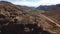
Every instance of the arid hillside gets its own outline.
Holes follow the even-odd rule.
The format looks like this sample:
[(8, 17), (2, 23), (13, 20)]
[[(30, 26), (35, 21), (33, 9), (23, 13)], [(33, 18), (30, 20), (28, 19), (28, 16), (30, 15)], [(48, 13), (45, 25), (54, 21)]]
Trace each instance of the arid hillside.
[(45, 15), (49, 17), (53, 20), (57, 22), (59, 25), (60, 23), (60, 8), (56, 8), (56, 10), (51, 10), (46, 12)]
[[(17, 6), (9, 2), (6, 1), (0, 1), (0, 32), (1, 34), (60, 34), (60, 25), (58, 23), (56, 23), (54, 19), (51, 18), (52, 17), (51, 14), (54, 15), (55, 14), (56, 16), (57, 12), (55, 13), (53, 11), (52, 13), (51, 12), (43, 14), (39, 10), (33, 10), (33, 9), (31, 10), (31, 8), (28, 7), (23, 7), (23, 9), (19, 7), (19, 8)], [(29, 8), (30, 10), (27, 9), (23, 10), (24, 8)], [(49, 13), (51, 13), (50, 15)], [(57, 11), (58, 9), (56, 10)], [(52, 10), (51, 11), (52, 11)], [(54, 10), (53, 10), (54, 11)], [(48, 15), (47, 14), (48, 14)], [(46, 15), (46, 16), (45, 16)], [(50, 16), (51, 16), (51, 17)]]

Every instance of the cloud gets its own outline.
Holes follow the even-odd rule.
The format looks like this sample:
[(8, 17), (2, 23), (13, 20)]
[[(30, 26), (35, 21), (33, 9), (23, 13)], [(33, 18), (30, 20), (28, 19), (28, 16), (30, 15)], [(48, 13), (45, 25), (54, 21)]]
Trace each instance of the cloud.
[(31, 2), (32, 0), (30, 2), (26, 0), (21, 0), (23, 1), (16, 1), (14, 4), (24, 5), (29, 6), (35, 6), (36, 7), (42, 5), (51, 5), (60, 4), (60, 0), (34, 0), (38, 2)]
[(18, 0), (14, 2), (11, 2), (18, 5), (22, 5), (25, 6), (23, 5), (28, 6), (35, 6), (33, 7), (39, 6), (37, 4), (39, 3), (37, 2), (41, 0), (36, 1), (38, 0), (35, 0), (34, 2), (31, 0), (32, 1), (22, 0)]
[(22, 5), (28, 6), (32, 6), (36, 7), (42, 5), (51, 5), (60, 4), (60, 0), (7, 0), (5, 1), (9, 1), (13, 3), (13, 4)]
[(33, 2), (26, 2), (28, 1), (20, 2), (22, 1), (18, 2), (20, 1), (13, 3), (15, 4), (25, 5), (30, 6), (36, 6), (37, 3)]
[(60, 0), (42, 0), (38, 3), (40, 3), (40, 5), (49, 5), (60, 4)]

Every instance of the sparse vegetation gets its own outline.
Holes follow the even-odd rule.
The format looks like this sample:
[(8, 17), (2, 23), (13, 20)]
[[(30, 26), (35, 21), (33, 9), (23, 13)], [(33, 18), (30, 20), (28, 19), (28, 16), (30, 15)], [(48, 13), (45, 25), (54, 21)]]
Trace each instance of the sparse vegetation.
[[(57, 34), (57, 33), (60, 33), (60, 29), (59, 29), (60, 27), (57, 26), (57, 27), (55, 23), (52, 23), (52, 22), (55, 22), (49, 18), (45, 16), (47, 14), (43, 13), (44, 11), (42, 12), (42, 10), (33, 10), (33, 9), (31, 10), (31, 8), (29, 8), (30, 10), (27, 9), (25, 6), (26, 9), (25, 10), (24, 9), (23, 10), (21, 8), (17, 8), (17, 6), (13, 4), (10, 3), (8, 3), (8, 5), (6, 6), (5, 3), (7, 4), (6, 2), (2, 2), (2, 4), (0, 3), (0, 7), (2, 7), (0, 8), (0, 30), (1, 32), (0, 32), (1, 34), (25, 34), (26, 33), (26, 34)], [(1, 15), (3, 15), (1, 16)], [(25, 30), (27, 30), (25, 31)], [(1, 5), (2, 5), (2, 6)], [(41, 11), (41, 12), (40, 11)], [(43, 14), (42, 14), (43, 13)], [(43, 14), (44, 14), (44, 15)], [(27, 32), (28, 31), (28, 32)]]

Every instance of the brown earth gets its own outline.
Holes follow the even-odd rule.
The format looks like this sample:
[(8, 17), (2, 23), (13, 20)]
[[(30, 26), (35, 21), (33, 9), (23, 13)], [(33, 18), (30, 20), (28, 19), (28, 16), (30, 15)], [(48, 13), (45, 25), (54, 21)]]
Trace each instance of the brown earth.
[[(30, 13), (24, 12), (23, 10), (17, 8), (16, 5), (9, 3), (9, 2), (4, 2), (4, 1), (0, 2), (0, 28), (1, 28), (1, 32), (3, 32), (3, 34), (5, 33), (7, 33), (7, 30), (10, 34), (13, 34), (15, 32), (15, 33), (20, 34), (22, 32), (22, 33), (25, 34), (23, 33), (25, 30), (29, 31), (29, 29), (32, 30), (30, 31), (31, 34), (31, 31), (33, 31), (34, 32), (34, 34), (37, 34), (38, 33), (39, 34), (39, 31), (40, 31), (40, 34), (52, 34), (52, 33), (57, 34), (58, 33), (59, 34), (60, 31), (60, 29), (59, 29), (60, 27), (58, 26), (59, 24), (58, 23), (56, 24), (55, 21), (52, 18), (49, 17), (49, 15), (51, 15), (51, 14), (49, 14), (51, 12), (47, 13), (44, 15), (39, 12), (36, 11), (34, 12), (34, 11), (31, 11)], [(26, 34), (28, 34), (28, 32), (27, 33), (25, 32)], [(19, 28), (22, 28), (19, 30)], [(55, 14), (52, 13), (53, 15)], [(25, 26), (26, 24), (27, 26)], [(32, 29), (30, 29), (31, 27)], [(21, 24), (23, 24), (21, 25)], [(34, 26), (32, 27), (32, 26)], [(35, 29), (35, 28), (37, 28)], [(48, 14), (48, 15), (47, 14)], [(46, 15), (46, 16), (45, 16)], [(51, 19), (52, 19), (52, 20)], [(57, 24), (58, 24), (58, 25)], [(30, 27), (30, 28), (29, 28)], [(25, 29), (24, 28), (25, 28)], [(29, 29), (28, 29), (29, 28)], [(58, 31), (57, 31), (58, 30)], [(38, 31), (38, 32), (37, 31)], [(17, 32), (18, 32), (18, 33)]]

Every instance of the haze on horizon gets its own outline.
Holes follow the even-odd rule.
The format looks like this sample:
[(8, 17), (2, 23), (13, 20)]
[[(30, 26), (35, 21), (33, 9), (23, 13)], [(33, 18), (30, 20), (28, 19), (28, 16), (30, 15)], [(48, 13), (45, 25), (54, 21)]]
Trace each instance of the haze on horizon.
[(19, 5), (26, 6), (37, 7), (41, 5), (53, 5), (60, 4), (60, 0), (0, 0), (1, 1), (8, 1), (14, 4)]

